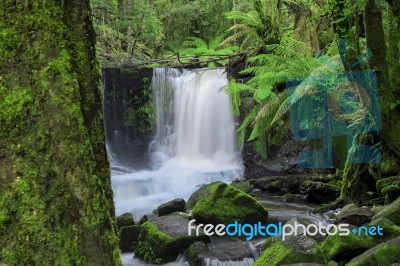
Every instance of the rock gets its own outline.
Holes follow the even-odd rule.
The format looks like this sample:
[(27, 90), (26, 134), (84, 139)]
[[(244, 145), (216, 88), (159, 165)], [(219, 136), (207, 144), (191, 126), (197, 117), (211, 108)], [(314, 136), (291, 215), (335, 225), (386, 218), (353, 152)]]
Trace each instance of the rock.
[(148, 221), (148, 217), (149, 216), (145, 215), (140, 219), (139, 224), (140, 225), (141, 225), (147, 221)]
[(124, 213), (116, 218), (116, 220), (117, 228), (121, 228), (125, 226), (128, 226), (135, 225), (133, 217), (131, 213)]
[(391, 185), (386, 187), (382, 189), (382, 194), (385, 198), (385, 203), (388, 204), (394, 201), (398, 198), (400, 197), (400, 185), (396, 184), (397, 185)]
[(119, 246), (122, 252), (132, 252), (138, 240), (140, 233), (141, 230), (141, 226), (137, 225), (132, 225), (130, 226), (125, 226), (121, 228), (120, 229), (120, 237)]
[(371, 219), (373, 215), (372, 211), (366, 207), (358, 207), (357, 205), (353, 204), (346, 204), (338, 214), (335, 222), (336, 224), (345, 223), (351, 224), (356, 226), (360, 226), (369, 222)]
[(175, 260), (179, 254), (183, 253), (192, 243), (199, 241), (204, 242), (210, 242), (210, 237), (203, 234), (197, 236), (193, 234), (189, 237), (188, 232), (188, 220), (178, 216), (160, 216), (152, 222), (146, 222), (142, 225), (141, 232), (138, 242), (135, 249), (135, 255), (145, 260), (145, 261), (158, 264), (170, 262)]
[(296, 175), (288, 175), (272, 176), (268, 176), (257, 179), (251, 179), (250, 181), (252, 185), (265, 191), (272, 192), (277, 192), (286, 193), (290, 191), (294, 191), (299, 190), (302, 183), (306, 180), (308, 176), (303, 174), (298, 174)]
[(241, 190), (241, 191), (246, 193), (250, 193), (252, 189), (252, 187), (250, 183), (250, 181), (246, 180), (235, 180), (230, 184), (231, 186), (237, 188), (235, 189)]
[(400, 225), (400, 196), (399, 198), (389, 205), (386, 206), (381, 209), (377, 214), (372, 217), (372, 220), (375, 220), (379, 218), (385, 218), (390, 220), (395, 223), (395, 224)]
[(381, 193), (384, 188), (388, 186), (398, 184), (398, 181), (399, 177), (397, 176), (391, 176), (393, 177), (384, 178), (377, 181), (376, 186), (378, 192)]
[(283, 198), (285, 202), (292, 203), (307, 203), (307, 197), (306, 195), (302, 195), (296, 194), (286, 193)]
[(371, 221), (368, 226), (379, 226), (383, 228), (383, 236), (375, 236), (375, 241), (378, 242), (382, 242), (400, 236), (400, 226), (399, 226), (395, 224), (391, 221), (385, 218), (378, 218), (378, 219)]
[(339, 197), (340, 193), (340, 187), (332, 183), (325, 183), (317, 181), (306, 180), (303, 184), (308, 193), (308, 200), (321, 204), (330, 203), (334, 201)]
[(400, 260), (400, 237), (398, 237), (393, 239), (386, 242), (380, 244), (366, 251), (360, 255), (352, 259), (346, 266), (383, 266), (390, 265), (394, 263), (398, 263)]
[[(245, 260), (254, 262), (254, 258), (258, 255), (255, 249), (249, 242), (245, 242), (235, 238), (227, 237), (219, 237), (217, 238), (213, 238), (211, 243), (207, 244), (197, 242), (191, 245), (188, 250), (188, 255), (189, 265), (193, 266), (204, 265), (213, 265), (217, 263), (211, 264), (212, 261), (216, 262), (217, 261), (223, 262), (230, 261), (241, 261)], [(208, 260), (208, 263), (205, 262)]]
[(326, 237), (324, 241), (319, 245), (322, 252), (327, 260), (333, 260), (337, 262), (348, 261), (354, 257), (362, 253), (372, 247), (375, 243), (373, 237), (361, 235), (361, 236), (356, 235), (351, 232), (346, 236), (335, 235)]
[[(192, 210), (198, 201), (202, 198), (209, 194), (210, 194), (210, 189), (215, 183), (211, 183), (202, 186), (192, 194), (186, 204), (186, 210)], [(217, 183), (219, 182), (215, 182)]]
[(200, 189), (204, 191), (201, 198), (197, 202), (193, 209), (193, 216), (198, 222), (214, 224), (224, 224), (226, 225), (236, 221), (243, 224), (248, 223), (253, 224), (259, 222), (266, 222), (268, 217), (268, 211), (251, 196), (237, 189), (222, 182), (216, 182), (209, 185), (206, 190)]
[(174, 212), (179, 211), (177, 212), (182, 212), (185, 210), (185, 206), (186, 204), (185, 200), (181, 198), (178, 198), (171, 201), (165, 203), (159, 206), (158, 205), (157, 211), (159, 216), (167, 215)]
[(265, 250), (259, 258), (255, 262), (254, 266), (276, 266), (284, 264), (302, 263), (324, 263), (324, 259), (318, 247), (317, 242), (313, 239), (307, 236), (290, 236), (285, 239), (285, 241), (282, 241), (281, 238), (273, 237), (267, 240), (265, 244), (264, 243)]

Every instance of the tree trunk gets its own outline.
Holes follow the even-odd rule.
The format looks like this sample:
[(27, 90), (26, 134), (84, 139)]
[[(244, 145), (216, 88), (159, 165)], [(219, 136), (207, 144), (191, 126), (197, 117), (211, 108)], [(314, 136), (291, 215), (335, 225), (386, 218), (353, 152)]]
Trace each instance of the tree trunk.
[[(383, 125), (382, 131), (378, 135), (368, 136), (362, 136), (353, 142), (353, 148), (359, 143), (367, 143), (381, 148), (382, 160), (381, 165), (371, 164), (352, 164), (347, 161), (343, 179), (341, 198), (344, 202), (363, 202), (366, 198), (365, 192), (369, 189), (375, 189), (375, 183), (384, 175), (388, 176), (398, 174), (399, 170), (400, 139), (398, 135), (400, 128), (400, 115), (393, 104), (395, 100), (389, 79), (389, 73), (386, 55), (386, 49), (384, 32), (381, 12), (376, 4), (375, 0), (368, 0), (364, 8), (364, 20), (366, 33), (367, 45), (372, 53), (372, 57), (369, 61), (369, 67), (376, 71)], [(349, 159), (353, 156), (354, 149), (349, 150)]]
[(115, 224), (112, 190), (110, 180), (109, 163), (107, 158), (101, 110), (101, 93), (99, 83), (99, 70), (95, 55), (95, 34), (92, 26), (89, 0), (70, 0), (66, 1), (46, 0), (29, 1), (21, 0), (1, 0), (0, 8), (0, 99), (0, 261), (7, 265), (120, 265), (117, 234)]

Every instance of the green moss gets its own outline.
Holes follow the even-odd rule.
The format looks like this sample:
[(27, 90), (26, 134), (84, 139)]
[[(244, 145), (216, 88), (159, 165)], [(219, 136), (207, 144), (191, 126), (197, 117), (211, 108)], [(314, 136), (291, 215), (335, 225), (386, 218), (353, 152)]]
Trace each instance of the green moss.
[(183, 252), (193, 243), (197, 241), (208, 242), (210, 241), (209, 237), (205, 235), (195, 236), (182, 235), (173, 237), (166, 233), (158, 229), (154, 223), (150, 222), (145, 222), (142, 226), (141, 231), (137, 245), (136, 244), (135, 254), (143, 259), (148, 262), (158, 264), (170, 262), (175, 260), (177, 256)]
[(376, 187), (378, 192), (381, 193), (384, 188), (390, 185), (396, 184), (399, 177), (397, 176), (391, 176), (393, 177), (384, 178), (378, 181), (377, 180)]
[(256, 261), (254, 265), (255, 266), (266, 266), (264, 265), (275, 266), (282, 265), (286, 260), (291, 253), (291, 249), (287, 247), (281, 242), (277, 242), (270, 247), (266, 249), (263, 253)]
[(400, 197), (400, 186), (397, 182), (397, 184), (393, 185), (386, 186), (386, 187), (382, 189), (382, 194), (385, 198), (385, 203), (388, 204), (389, 204), (394, 201), (398, 198)]
[(359, 236), (351, 233), (347, 236), (338, 236), (340, 235), (328, 236), (320, 245), (320, 249), (323, 255), (327, 261), (334, 260), (345, 260), (353, 257), (372, 247), (375, 243), (373, 238), (368, 236)]
[(268, 211), (251, 196), (233, 187), (221, 182), (215, 182), (210, 188), (208, 192), (199, 199), (193, 209), (193, 217), (199, 221), (215, 224), (228, 224), (235, 221), (243, 223), (266, 222), (268, 215)]
[(108, 164), (104, 142), (98, 67), (93, 53), (94, 39), (90, 39), (91, 27), (88, 1), (64, 1), (62, 5), (53, 1), (0, 1), (0, 13), (8, 25), (0, 24), (0, 121), (0, 216), (0, 256), (6, 265), (118, 265), (120, 261)]

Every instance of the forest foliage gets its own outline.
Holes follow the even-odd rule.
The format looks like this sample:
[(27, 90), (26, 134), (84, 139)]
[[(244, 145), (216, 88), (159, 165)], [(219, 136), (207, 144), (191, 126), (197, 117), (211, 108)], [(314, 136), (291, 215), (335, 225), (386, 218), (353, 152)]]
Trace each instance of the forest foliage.
[[(137, 0), (91, 0), (98, 38), (98, 53), (104, 65), (135, 66), (183, 66), (212, 67), (225, 66), (229, 69), (238, 65), (242, 65), (238, 78), (231, 80), (225, 89), (231, 94), (233, 108), (241, 123), (238, 129), (240, 146), (251, 145), (262, 158), (268, 158), (270, 147), (278, 143), (291, 132), (290, 109), (305, 96), (312, 94), (312, 86), (298, 86), (294, 95), (288, 96), (287, 81), (331, 74), (331, 83), (335, 84), (340, 74), (366, 69), (376, 69), (379, 89), (380, 107), (384, 119), (398, 115), (398, 96), (400, 61), (399, 1), (369, 0), (354, 1), (350, 0), (223, 0), (157, 0), (153, 1)], [(381, 173), (389, 175), (400, 171), (400, 141), (386, 129), (390, 125), (384, 123), (384, 133), (377, 138), (373, 136), (375, 146), (385, 147), (380, 171), (368, 170), (375, 180), (380, 178)], [(242, 103), (244, 98), (251, 98), (253, 107), (249, 108)], [(357, 103), (349, 104), (342, 100), (339, 105), (354, 109)], [(323, 128), (324, 124), (307, 124), (306, 128), (316, 127)], [(339, 159), (344, 166), (348, 156)], [(361, 142), (371, 138), (363, 137)], [(389, 127), (398, 128), (394, 123)]]

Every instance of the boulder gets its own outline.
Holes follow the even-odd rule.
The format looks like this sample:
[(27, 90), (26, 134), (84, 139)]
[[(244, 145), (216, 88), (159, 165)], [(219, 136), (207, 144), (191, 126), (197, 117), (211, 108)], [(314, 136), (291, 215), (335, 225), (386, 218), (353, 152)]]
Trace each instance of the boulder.
[(182, 212), (185, 210), (185, 206), (186, 204), (185, 200), (181, 198), (178, 198), (171, 201), (165, 203), (159, 206), (158, 205), (157, 211), (159, 216), (167, 215), (174, 212)]
[(264, 245), (265, 251), (261, 255), (255, 262), (254, 266), (276, 266), (284, 264), (303, 263), (317, 263), (317, 265), (320, 263), (324, 263), (324, 259), (318, 247), (317, 242), (313, 239), (307, 236), (293, 236), (287, 237), (283, 242), (279, 236), (279, 238), (275, 237), (268, 239)]
[(390, 220), (395, 223), (395, 224), (400, 225), (400, 197), (392, 203), (386, 206), (380, 210), (377, 214), (372, 217), (372, 220), (375, 220), (379, 218), (385, 218)]
[(130, 252), (134, 251), (134, 248), (138, 240), (140, 234), (141, 228), (141, 226), (137, 225), (132, 225), (130, 226), (125, 226), (121, 228), (120, 227), (119, 233), (120, 231), (120, 237), (119, 246), (122, 252)]
[(219, 262), (225, 262), (232, 261), (239, 262), (241, 261), (254, 262), (254, 260), (257, 256), (257, 253), (255, 249), (249, 242), (245, 242), (235, 238), (227, 237), (212, 238), (212, 242), (208, 244), (201, 242), (197, 242), (191, 245), (188, 250), (188, 257), (189, 265), (193, 266), (206, 265), (215, 265)]
[(315, 181), (307, 180), (303, 183), (304, 188), (307, 190), (308, 194), (308, 200), (314, 202), (321, 204), (323, 204), (330, 203), (334, 201), (339, 197), (341, 188), (333, 182), (328, 183), (324, 183), (319, 181)]
[(373, 215), (372, 211), (369, 208), (365, 207), (358, 207), (357, 205), (353, 204), (347, 204), (340, 210), (338, 214), (335, 222), (336, 224), (345, 223), (351, 224), (356, 226), (360, 226), (369, 222), (371, 219)]
[(268, 211), (251, 196), (223, 182), (217, 182), (207, 185), (207, 189), (201, 188), (199, 189), (202, 190), (202, 195), (193, 208), (193, 216), (198, 222), (214, 224), (229, 224), (235, 221), (242, 224), (247, 223), (253, 224), (259, 222), (266, 222), (268, 217)]
[(346, 262), (365, 251), (374, 246), (375, 242), (373, 237), (369, 236), (359, 236), (350, 232), (350, 234), (346, 236), (342, 236), (338, 235), (327, 236), (320, 244), (320, 249), (325, 257), (328, 261), (333, 260), (339, 262), (345, 261)]
[(127, 226), (135, 225), (134, 220), (132, 213), (124, 213), (116, 218), (116, 220), (117, 228), (121, 228)]
[(142, 225), (139, 239), (135, 249), (135, 255), (145, 260), (145, 261), (157, 264), (165, 263), (173, 261), (193, 243), (198, 241), (203, 242), (210, 242), (210, 237), (203, 234), (197, 236), (193, 234), (189, 237), (188, 232), (188, 220), (178, 216), (160, 216), (152, 222), (146, 222)]
[(398, 198), (400, 197), (400, 185), (398, 184), (394, 184), (396, 185), (391, 185), (386, 187), (382, 189), (382, 194), (385, 198), (385, 203), (388, 204), (394, 201)]
[(400, 226), (399, 226), (395, 224), (391, 221), (385, 218), (379, 218), (377, 219), (372, 221), (367, 225), (370, 226), (379, 226), (383, 228), (383, 236), (375, 236), (375, 241), (378, 243), (400, 236)]
[(380, 244), (366, 251), (360, 255), (352, 259), (346, 266), (381, 266), (392, 265), (400, 262), (400, 237), (398, 237), (393, 239), (386, 242)]

